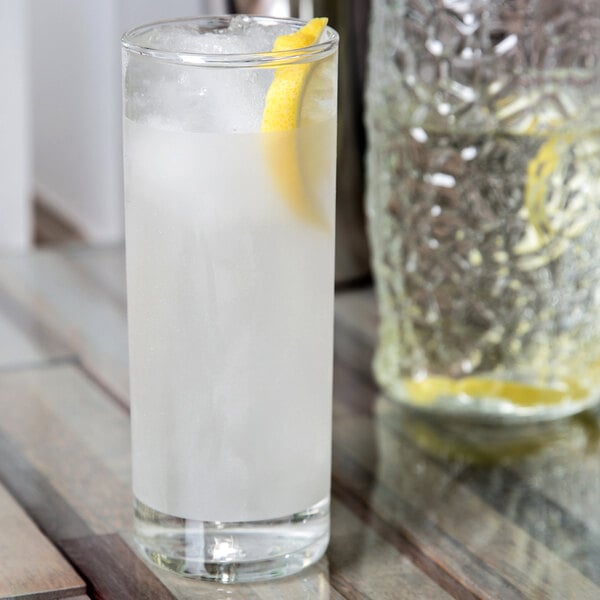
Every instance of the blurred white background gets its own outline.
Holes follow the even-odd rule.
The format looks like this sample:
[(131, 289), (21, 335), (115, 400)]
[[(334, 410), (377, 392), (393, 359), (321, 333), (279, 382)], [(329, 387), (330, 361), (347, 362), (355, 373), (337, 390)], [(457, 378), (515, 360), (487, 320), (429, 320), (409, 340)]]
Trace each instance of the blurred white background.
[[(27, 250), (34, 243), (34, 201), (69, 226), (88, 242), (108, 244), (123, 239), (123, 211), (121, 133), (121, 67), (120, 38), (123, 31), (135, 25), (158, 19), (199, 14), (223, 14), (234, 4), (224, 0), (0, 0), (0, 70), (3, 88), (0, 98), (0, 250)], [(285, 0), (247, 1), (237, 3), (238, 10), (253, 10), (271, 14), (286, 14), (290, 4)]]

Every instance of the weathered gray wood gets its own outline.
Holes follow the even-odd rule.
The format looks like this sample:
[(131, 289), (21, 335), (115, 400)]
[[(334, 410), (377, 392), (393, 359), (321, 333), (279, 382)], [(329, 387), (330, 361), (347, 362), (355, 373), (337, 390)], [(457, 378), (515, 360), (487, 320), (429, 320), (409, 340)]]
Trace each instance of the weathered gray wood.
[(5, 291), (0, 282), (0, 369), (22, 368), (27, 366), (46, 361), (73, 358), (75, 354), (47, 329), (39, 321), (34, 314), (26, 310)]
[(451, 597), (433, 581), (425, 576), (406, 555), (402, 554), (389, 544), (368, 525), (358, 519), (339, 501), (334, 501), (332, 507), (332, 537), (329, 550), (329, 573), (333, 583), (347, 584), (361, 596), (385, 600), (417, 600), (421, 598), (435, 598), (441, 600)]
[(557, 430), (557, 435), (541, 446), (540, 451), (514, 462), (510, 467), (519, 477), (523, 483), (541, 492), (558, 503), (587, 526), (596, 536), (600, 536), (600, 414), (596, 412), (574, 417), (564, 422)]
[(20, 256), (0, 257), (0, 287), (57, 339), (78, 355), (80, 360), (104, 385), (121, 398), (126, 398), (128, 393), (127, 354), (127, 336), (125, 308), (121, 300), (117, 298), (101, 283), (78, 265), (73, 264), (59, 252), (49, 250)]
[[(578, 571), (494, 510), (478, 496), (457, 480), (461, 465), (438, 465), (413, 447), (403, 442), (382, 422), (372, 426), (366, 417), (350, 417), (337, 422), (335, 429), (335, 438), (340, 449), (374, 476), (369, 498), (371, 509), (392, 527), (400, 527), (413, 539), (417, 540), (425, 554), (450, 567), (469, 588), (482, 595), (489, 594), (495, 573), (514, 589), (516, 596), (554, 598), (600, 598), (600, 589)], [(501, 585), (491, 597), (506, 598), (513, 597), (509, 589)]]
[[(257, 585), (226, 587), (228, 597), (240, 600), (373, 598), (443, 598), (445, 594), (459, 598), (600, 598), (600, 428), (597, 414), (565, 421), (559, 432), (525, 445), (520, 441), (496, 462), (471, 460), (469, 444), (478, 434), (474, 429), (462, 435), (444, 423), (405, 418), (396, 404), (379, 395), (369, 370), (378, 322), (372, 289), (339, 293), (336, 302), (336, 350), (334, 420), (334, 493), (331, 543), (327, 559), (295, 578)], [(164, 593), (157, 580), (177, 599), (215, 598), (215, 585), (190, 581), (145, 565), (124, 548), (131, 548), (131, 507), (125, 318), (124, 263), (122, 249), (86, 249), (72, 245), (67, 250), (0, 259), (0, 481), (69, 560), (79, 560), (99, 590), (139, 590), (144, 594)], [(108, 557), (112, 547), (135, 566), (133, 583), (113, 582), (102, 570), (102, 560), (90, 560), (96, 549)], [(486, 449), (498, 443), (498, 432), (483, 442)], [(85, 591), (81, 589), (50, 596), (58, 598)]]
[(71, 246), (61, 253), (69, 264), (78, 269), (84, 277), (92, 281), (107, 292), (113, 300), (119, 302), (124, 308), (126, 304), (126, 281), (124, 245), (118, 245), (104, 247), (100, 250), (94, 247), (84, 246)]
[(35, 600), (47, 600), (85, 591), (85, 584), (73, 569), (64, 559), (58, 551), (40, 531), (1, 484), (0, 486), (0, 598), (19, 598)]
[(16, 327), (6, 315), (0, 312), (0, 340), (2, 340), (2, 344), (0, 344), (0, 368), (4, 369), (19, 366), (25, 363), (35, 363), (44, 360), (46, 357), (43, 352)]
[(148, 567), (135, 555), (118, 534), (108, 534), (106, 535), (94, 535), (62, 541), (62, 548), (70, 559), (93, 586), (95, 595), (101, 598), (134, 598), (138, 600), (173, 600), (174, 596), (170, 592), (152, 573)]
[(129, 527), (132, 519), (129, 477), (128, 430), (125, 414), (116, 406), (105, 399), (100, 400), (101, 392), (75, 367), (68, 365), (31, 371), (18, 371), (0, 375), (0, 431), (17, 445), (25, 459), (52, 484), (54, 488), (83, 519), (93, 533), (104, 534)]
[[(460, 461), (466, 469), (460, 475), (461, 481), (512, 522), (595, 582), (600, 585), (600, 462), (600, 413), (590, 412), (550, 424), (529, 427), (493, 428), (437, 422), (427, 417), (410, 417), (395, 404), (381, 396), (378, 403), (382, 418), (423, 451), (450, 465)], [(352, 380), (359, 374), (363, 381), (372, 380), (365, 356), (376, 340), (376, 308), (374, 295), (370, 289), (338, 295), (336, 310), (338, 329), (336, 349), (341, 360), (353, 369)], [(345, 403), (355, 396), (351, 381), (346, 383)], [(338, 381), (344, 382), (344, 377), (338, 374)], [(476, 464), (468, 469), (464, 464)]]
[[(64, 548), (83, 559), (93, 550), (95, 536), (120, 534), (131, 545), (132, 504), (129, 483), (129, 431), (127, 414), (74, 365), (60, 365), (42, 369), (0, 374), (0, 409), (3, 415), (0, 425), (0, 435), (6, 436), (31, 467), (45, 479), (67, 504), (73, 514), (63, 516), (64, 526), (58, 528), (50, 526), (56, 517), (56, 503), (44, 506), (44, 494), (35, 502), (36, 518), (44, 527), (48, 526)], [(379, 579), (382, 573), (409, 589), (416, 581), (421, 588), (436, 590), (443, 598), (443, 592), (411, 563), (403, 560), (396, 550), (336, 501), (333, 511), (332, 548), (335, 555), (331, 559), (336, 571), (330, 575), (336, 581), (349, 581), (360, 593), (376, 595), (376, 589), (389, 598), (389, 583)], [(327, 592), (335, 600), (337, 592), (329, 587), (326, 564), (321, 563), (318, 568), (281, 581), (242, 587), (244, 599), (298, 598), (319, 599)], [(211, 598), (215, 588), (213, 584), (189, 581), (160, 570), (150, 569), (177, 598)], [(28, 471), (21, 467), (13, 471), (0, 467), (0, 476), (7, 478), (18, 488), (18, 478)], [(352, 536), (365, 542), (362, 547), (348, 545)], [(7, 446), (0, 444), (0, 456), (6, 456)], [(110, 537), (104, 537), (99, 549), (105, 548)]]

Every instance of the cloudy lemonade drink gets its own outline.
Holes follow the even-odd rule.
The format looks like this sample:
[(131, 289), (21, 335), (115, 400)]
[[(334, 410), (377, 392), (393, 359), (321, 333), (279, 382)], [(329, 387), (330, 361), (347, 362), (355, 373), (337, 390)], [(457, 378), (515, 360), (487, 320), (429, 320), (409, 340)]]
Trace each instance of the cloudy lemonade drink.
[(228, 582), (286, 575), (316, 561), (323, 553), (328, 542), (331, 420), (337, 35), (317, 18), (304, 27), (299, 21), (223, 17), (154, 24), (131, 31), (124, 38), (124, 117), (128, 299), (133, 471), (137, 539), (148, 556), (161, 565), (183, 573)]

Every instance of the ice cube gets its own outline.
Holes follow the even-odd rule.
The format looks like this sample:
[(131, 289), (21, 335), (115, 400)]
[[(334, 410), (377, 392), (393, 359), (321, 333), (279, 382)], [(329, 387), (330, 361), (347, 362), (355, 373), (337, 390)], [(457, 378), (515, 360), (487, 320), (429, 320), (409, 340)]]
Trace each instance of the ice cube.
[(139, 45), (161, 51), (191, 53), (214, 54), (243, 54), (270, 51), (275, 40), (279, 35), (292, 32), (295, 28), (290, 24), (267, 20), (261, 21), (242, 15), (232, 17), (227, 27), (208, 29), (203, 25), (191, 23), (167, 23), (136, 36), (135, 43)]
[[(192, 131), (248, 132), (260, 130), (265, 96), (273, 77), (273, 69), (207, 66), (200, 64), (176, 64), (171, 62), (149, 61), (136, 55), (129, 55), (125, 84), (127, 99), (126, 114), (131, 120), (160, 124), (161, 128)], [(277, 36), (294, 30), (291, 24), (256, 20), (246, 16), (234, 16), (225, 28), (209, 30), (195, 23), (177, 23), (165, 24), (138, 35), (133, 39), (137, 45), (161, 51), (200, 54), (245, 54), (270, 51)]]

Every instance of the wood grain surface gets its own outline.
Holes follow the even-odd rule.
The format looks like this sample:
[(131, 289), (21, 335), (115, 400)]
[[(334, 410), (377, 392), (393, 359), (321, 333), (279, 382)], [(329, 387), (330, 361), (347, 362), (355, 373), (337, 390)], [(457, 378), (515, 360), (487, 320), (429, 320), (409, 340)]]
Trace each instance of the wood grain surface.
[[(71, 246), (63, 250), (0, 258), (0, 496), (0, 517), (4, 523), (0, 547), (27, 549), (26, 558), (0, 561), (0, 598), (59, 598), (75, 596), (102, 599), (156, 598), (245, 600), (382, 599), (600, 599), (600, 419), (594, 411), (552, 425), (493, 429), (458, 426), (409, 413), (379, 393), (369, 370), (376, 338), (377, 316), (372, 289), (339, 292), (336, 299), (332, 505), (332, 532), (328, 554), (318, 564), (294, 577), (262, 584), (222, 586), (185, 579), (146, 563), (138, 556), (133, 539), (127, 382), (126, 314), (123, 251), (120, 247), (99, 249)], [(46, 551), (57, 564), (31, 559)], [(21, 574), (28, 587), (25, 596), (18, 587)], [(65, 588), (64, 572), (73, 578)]]
[(85, 590), (85, 584), (71, 566), (29, 518), (23, 510), (8, 493), (4, 487), (0, 484), (0, 598), (15, 597), (26, 599), (47, 600), (75, 595)]

